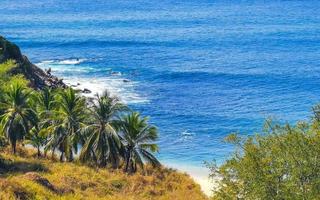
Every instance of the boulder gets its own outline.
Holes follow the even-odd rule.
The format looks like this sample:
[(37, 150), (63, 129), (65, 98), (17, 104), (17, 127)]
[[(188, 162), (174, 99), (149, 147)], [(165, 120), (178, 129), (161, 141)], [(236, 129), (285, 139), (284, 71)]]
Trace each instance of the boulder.
[(92, 91), (86, 88), (84, 88), (82, 92), (86, 94), (92, 93)]

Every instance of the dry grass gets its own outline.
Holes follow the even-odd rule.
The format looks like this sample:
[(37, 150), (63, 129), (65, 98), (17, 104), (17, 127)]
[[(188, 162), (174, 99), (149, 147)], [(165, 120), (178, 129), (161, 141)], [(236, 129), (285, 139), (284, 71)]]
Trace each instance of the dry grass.
[(141, 172), (134, 175), (128, 175), (119, 170), (101, 169), (85, 166), (75, 163), (62, 163), (45, 159), (36, 159), (32, 152), (23, 150), (18, 156), (14, 156), (9, 153), (5, 152), (0, 153), (1, 157), (5, 159), (5, 164), (0, 165), (0, 199), (92, 199), (119, 200), (123, 199), (128, 200), (188, 200), (202, 200), (206, 199), (205, 195), (200, 191), (200, 186), (193, 181), (187, 174), (183, 174), (167, 168), (155, 169), (147, 168), (143, 175)]

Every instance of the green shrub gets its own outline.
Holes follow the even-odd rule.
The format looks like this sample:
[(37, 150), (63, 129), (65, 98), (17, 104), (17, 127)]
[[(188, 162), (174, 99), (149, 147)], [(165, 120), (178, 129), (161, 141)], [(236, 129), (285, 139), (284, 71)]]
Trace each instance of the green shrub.
[(8, 60), (5, 62), (0, 64), (0, 71), (1, 79), (2, 79), (4, 75), (10, 71), (10, 70), (16, 66), (16, 64), (14, 60)]
[(212, 175), (218, 175), (222, 178), (219, 189), (215, 192), (214, 199), (298, 199), (317, 199), (320, 195), (320, 143), (319, 120), (315, 118), (311, 123), (299, 122), (295, 126), (274, 124), (270, 121), (267, 121), (264, 133), (246, 138), (242, 138), (235, 134), (228, 136), (226, 140), (232, 143), (236, 146), (236, 150), (232, 158), (226, 161), (222, 166), (218, 167), (214, 165), (211, 165)]
[[(15, 66), (16, 68), (16, 64), (14, 60), (8, 60), (5, 62), (0, 64), (0, 91), (3, 90), (4, 90), (14, 84), (18, 84), (27, 87), (28, 83), (28, 82), (22, 74), (17, 75), (13, 75), (9, 73)], [(0, 99), (1, 101), (1, 96)]]

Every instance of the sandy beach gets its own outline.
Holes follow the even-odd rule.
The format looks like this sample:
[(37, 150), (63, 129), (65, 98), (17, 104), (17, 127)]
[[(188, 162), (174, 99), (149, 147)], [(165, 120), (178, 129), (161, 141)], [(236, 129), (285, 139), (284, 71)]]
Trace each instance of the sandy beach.
[(186, 173), (190, 175), (194, 180), (196, 182), (200, 185), (202, 190), (207, 196), (211, 196), (212, 195), (212, 191), (218, 184), (218, 178), (209, 178), (209, 176), (210, 172), (208, 168), (204, 167), (205, 166), (201, 167), (194, 166), (178, 163), (168, 163), (164, 162), (164, 165), (171, 168), (177, 169), (178, 171)]

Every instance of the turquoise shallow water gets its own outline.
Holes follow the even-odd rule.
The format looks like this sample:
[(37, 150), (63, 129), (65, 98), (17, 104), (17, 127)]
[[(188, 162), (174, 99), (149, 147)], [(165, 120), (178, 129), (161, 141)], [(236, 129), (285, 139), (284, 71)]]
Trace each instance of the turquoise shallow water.
[(55, 74), (62, 77), (69, 83), (78, 83), (96, 92), (100, 92), (106, 87), (134, 108), (151, 117), (151, 121), (158, 126), (161, 134), (159, 142), (161, 149), (159, 156), (162, 161), (188, 164), (201, 165), (202, 161), (215, 159), (221, 163), (233, 148), (221, 141), (229, 132), (238, 131), (246, 135), (260, 130), (265, 118), (271, 116), (284, 121), (293, 122), (299, 119), (308, 119), (311, 109), (320, 99), (320, 1), (221, 1), (120, 1), (87, 1), (81, 0), (76, 3), (54, 0), (44, 2), (23, 0), (2, 0), (0, 4), (0, 34), (17, 43), (33, 62), (44, 68), (51, 67)]

